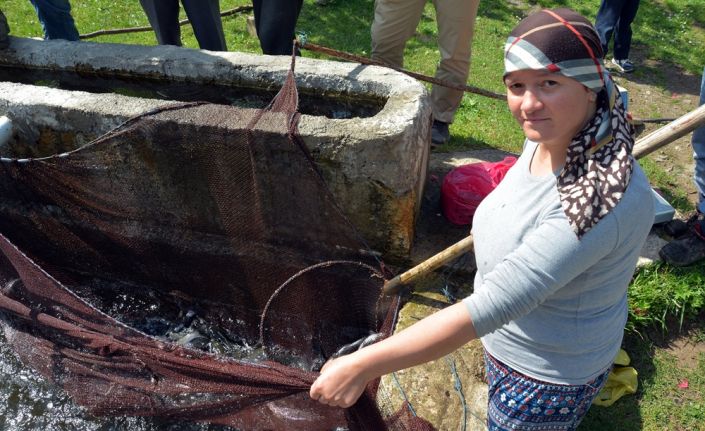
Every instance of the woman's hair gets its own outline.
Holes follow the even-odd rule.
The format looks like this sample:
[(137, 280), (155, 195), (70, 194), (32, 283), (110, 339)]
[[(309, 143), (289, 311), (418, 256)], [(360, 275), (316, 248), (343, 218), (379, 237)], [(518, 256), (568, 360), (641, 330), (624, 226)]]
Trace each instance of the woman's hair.
[(595, 115), (572, 140), (568, 148), (565, 164), (557, 179), (557, 185), (563, 209), (579, 239), (617, 205), (629, 183), (634, 163), (631, 153), (634, 142), (632, 128), (627, 119), (627, 115), (617, 87), (602, 61), (603, 54), (599, 38), (593, 26), (586, 18), (567, 8), (552, 10), (542, 10), (531, 15), (520, 22), (511, 33), (505, 46), (505, 75), (518, 70), (545, 70), (574, 79), (599, 94)]

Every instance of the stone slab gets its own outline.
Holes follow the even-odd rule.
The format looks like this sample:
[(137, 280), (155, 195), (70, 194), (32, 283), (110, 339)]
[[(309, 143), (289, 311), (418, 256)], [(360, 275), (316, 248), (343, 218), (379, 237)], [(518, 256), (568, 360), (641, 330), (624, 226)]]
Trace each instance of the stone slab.
[[(346, 118), (331, 118), (321, 115), (302, 115), (298, 131), (314, 157), (339, 204), (370, 245), (390, 262), (407, 260), (412, 246), (426, 172), (429, 152), (431, 109), (426, 88), (413, 78), (387, 68), (305, 58), (297, 58), (295, 76), (301, 99), (312, 96), (380, 101), (380, 109), (371, 115)], [(171, 102), (164, 100), (90, 91), (70, 90), (42, 86), (73, 77), (88, 85), (93, 81), (140, 81), (181, 88), (188, 94), (190, 89), (213, 85), (238, 87), (246, 90), (276, 92), (283, 83), (291, 64), (291, 58), (230, 52), (214, 52), (168, 46), (147, 46), (53, 40), (47, 41), (11, 37), (10, 48), (0, 51), (0, 68), (55, 74), (58, 78), (36, 83), (0, 82), (0, 114), (11, 118), (24, 138), (34, 142), (44, 136), (46, 141), (57, 141), (63, 145), (73, 138), (80, 145), (111, 129), (128, 118)]]

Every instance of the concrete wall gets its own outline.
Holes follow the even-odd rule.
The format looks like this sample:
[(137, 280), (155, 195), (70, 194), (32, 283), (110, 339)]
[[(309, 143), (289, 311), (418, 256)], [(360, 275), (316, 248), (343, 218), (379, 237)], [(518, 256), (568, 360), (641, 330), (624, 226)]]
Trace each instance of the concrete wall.
[[(296, 65), (296, 81), (301, 95), (333, 95), (350, 99), (382, 100), (383, 107), (371, 116), (336, 119), (318, 115), (302, 115), (298, 130), (315, 158), (342, 208), (373, 248), (392, 261), (407, 259), (411, 248), (428, 164), (431, 114), (430, 105), (425, 88), (413, 79), (389, 69), (372, 66), (299, 58)], [(158, 99), (52, 88), (56, 83), (51, 79), (30, 83), (22, 74), (7, 70), (38, 71), (45, 75), (75, 75), (88, 82), (116, 79), (140, 80), (195, 87), (214, 84), (238, 87), (245, 89), (276, 91), (284, 80), (290, 65), (290, 58), (253, 55), (233, 52), (213, 52), (165, 46), (143, 46), (81, 42), (51, 41), (11, 38), (10, 49), (0, 51), (0, 74), (6, 81), (0, 80), (0, 114), (12, 118), (18, 139), (36, 147), (36, 154), (44, 156), (65, 151), (86, 143), (131, 117), (171, 102)], [(18, 157), (5, 150), (0, 149), (0, 157)]]

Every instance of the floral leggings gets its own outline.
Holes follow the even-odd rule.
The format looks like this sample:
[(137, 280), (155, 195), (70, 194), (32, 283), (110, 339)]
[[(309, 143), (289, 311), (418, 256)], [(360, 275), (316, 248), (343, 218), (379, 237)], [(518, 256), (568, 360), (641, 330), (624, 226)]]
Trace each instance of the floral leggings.
[(548, 383), (525, 376), (502, 363), (485, 352), (485, 358), (489, 388), (488, 419), (488, 431), (514, 430), (539, 431), (548, 430), (552, 431), (575, 430), (591, 405), (593, 400), (607, 380), (609, 369), (593, 380), (583, 385), (567, 385)]

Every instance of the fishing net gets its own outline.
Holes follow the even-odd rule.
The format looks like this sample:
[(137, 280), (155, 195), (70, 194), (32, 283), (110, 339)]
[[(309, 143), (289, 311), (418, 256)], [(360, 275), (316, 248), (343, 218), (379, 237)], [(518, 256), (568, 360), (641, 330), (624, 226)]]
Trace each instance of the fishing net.
[(68, 153), (30, 159), (2, 158), (0, 164), (0, 314), (5, 336), (22, 361), (62, 388), (93, 415), (151, 416), (176, 421), (206, 422), (244, 430), (376, 430), (430, 429), (429, 425), (403, 405), (393, 412), (377, 396), (378, 381), (371, 383), (358, 403), (350, 409), (330, 408), (309, 399), (308, 390), (322, 364), (344, 345), (372, 334), (391, 334), (399, 300), (381, 295), (384, 268), (337, 206), (297, 132), (297, 94), (292, 67), (281, 91), (267, 108), (258, 110), (203, 103), (178, 104), (140, 115), (94, 141)]

